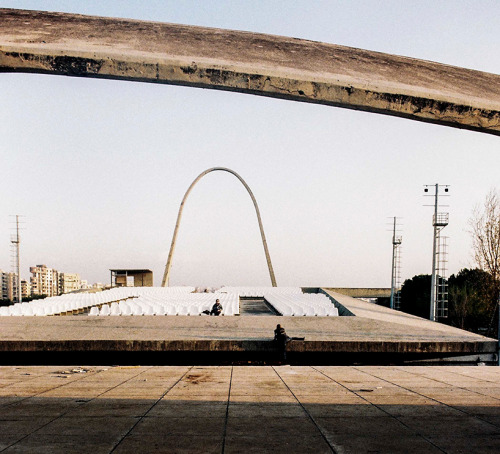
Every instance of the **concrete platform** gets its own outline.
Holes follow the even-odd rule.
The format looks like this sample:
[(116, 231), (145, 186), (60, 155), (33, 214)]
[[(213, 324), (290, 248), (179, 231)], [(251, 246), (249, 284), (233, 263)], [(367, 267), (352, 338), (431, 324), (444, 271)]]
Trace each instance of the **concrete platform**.
[(122, 454), (131, 453), (312, 453), (496, 453), (500, 452), (500, 367), (361, 367), (303, 366), (255, 367), (233, 366), (212, 367), (174, 366), (150, 367), (5, 367), (0, 367), (0, 452), (8, 454), (41, 452), (60, 453)]
[(98, 317), (67, 316), (51, 317), (0, 317), (0, 364), (54, 364), (79, 362), (91, 364), (231, 364), (245, 362), (271, 364), (279, 362), (281, 357), (273, 340), (273, 331), (278, 323), (285, 327), (289, 336), (305, 338), (288, 344), (288, 362), (296, 364), (402, 364), (417, 361), (425, 361), (496, 362), (497, 341), (448, 326), (330, 292), (343, 317), (297, 317), (263, 316), (230, 317), (186, 316)]
[(163, 23), (47, 12), (0, 9), (0, 71), (45, 73), (81, 77), (108, 78), (183, 85), (240, 92), (296, 101), (316, 103), (385, 114), (499, 135), (500, 131), (500, 76), (432, 62), (342, 46), (292, 38), (245, 32)]

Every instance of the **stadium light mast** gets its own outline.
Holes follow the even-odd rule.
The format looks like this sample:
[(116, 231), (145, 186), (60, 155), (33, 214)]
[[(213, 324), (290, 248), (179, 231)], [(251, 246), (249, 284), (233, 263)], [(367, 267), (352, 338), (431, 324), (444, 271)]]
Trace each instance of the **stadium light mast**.
[(390, 298), (390, 308), (398, 310), (400, 309), (400, 282), (401, 278), (400, 267), (401, 261), (400, 248), (402, 241), (402, 236), (396, 234), (397, 230), (397, 217), (393, 217), (393, 228), (392, 243), (393, 247), (392, 260), (391, 293)]
[(435, 185), (424, 185), (424, 193), (429, 192), (429, 187), (434, 187), (434, 194), (428, 194), (434, 197), (434, 204), (429, 206), (434, 206), (433, 225), (434, 230), (433, 239), (432, 268), (431, 288), (430, 317), (430, 321), (436, 321), (437, 316), (438, 296), (442, 301), (441, 316), (445, 317), (447, 311), (444, 306), (447, 301), (446, 295), (447, 291), (442, 287), (446, 285), (444, 275), (438, 276), (438, 272), (441, 267), (441, 263), (445, 263), (445, 259), (440, 258), (441, 253), (445, 257), (446, 251), (441, 249), (446, 246), (441, 240), (440, 231), (448, 225), (449, 217), (449, 213), (438, 213), (439, 203), (439, 189), (444, 187), (444, 192), (448, 193), (449, 189), (449, 185), (440, 185), (436, 183)]
[(20, 215), (15, 215), (16, 220), (15, 221), (16, 224), (15, 229), (15, 235), (12, 235), (11, 239), (11, 243), (14, 247), (13, 256), (13, 265), (15, 269), (15, 273), (17, 274), (16, 278), (17, 290), (17, 302), (22, 303), (21, 281), (20, 270), (20, 241), (21, 243), (19, 232), (19, 221)]

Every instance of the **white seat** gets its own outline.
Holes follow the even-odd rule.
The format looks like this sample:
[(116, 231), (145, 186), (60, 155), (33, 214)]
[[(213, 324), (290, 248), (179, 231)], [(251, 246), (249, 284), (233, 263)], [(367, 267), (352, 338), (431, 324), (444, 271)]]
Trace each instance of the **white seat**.
[(123, 316), (130, 316), (132, 315), (132, 311), (129, 305), (125, 305), (120, 309), (122, 317)]
[(44, 314), (43, 308), (36, 306), (34, 306), (32, 310), (33, 310), (33, 316), (43, 316)]
[(137, 316), (143, 315), (143, 308), (138, 305), (134, 305), (131, 309), (132, 309), (132, 315)]
[(25, 316), (33, 316), (33, 309), (29, 306), (27, 306), (22, 308), (22, 315)]
[(317, 316), (326, 316), (326, 314), (327, 312), (325, 307), (318, 307), (316, 313)]
[(166, 311), (164, 306), (160, 305), (155, 305), (154, 307), (154, 311), (155, 315), (166, 315)]
[(308, 306), (304, 307), (304, 315), (307, 316), (313, 316), (315, 315), (315, 311), (311, 306)]
[(107, 305), (103, 305), (99, 313), (100, 316), (109, 316), (110, 314), (110, 307)]
[(88, 315), (91, 316), (98, 316), (99, 314), (99, 309), (95, 306), (93, 306), (93, 308), (92, 306)]
[(22, 315), (21, 308), (20, 306), (16, 304), (16, 305), (10, 307), (10, 312), (12, 316), (20, 316)]

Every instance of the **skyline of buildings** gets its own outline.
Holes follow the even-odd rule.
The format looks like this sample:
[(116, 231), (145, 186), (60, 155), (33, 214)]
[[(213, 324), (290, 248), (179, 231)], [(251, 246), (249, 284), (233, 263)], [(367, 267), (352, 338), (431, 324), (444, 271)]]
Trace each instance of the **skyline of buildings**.
[[(104, 287), (102, 283), (96, 283), (90, 286), (87, 280), (81, 279), (79, 273), (71, 273), (61, 272), (44, 264), (29, 267), (31, 275), (29, 281), (21, 279), (21, 293), (22, 299), (45, 296), (47, 297), (56, 296), (79, 290)], [(0, 301), (9, 301), (13, 302), (17, 300), (18, 292), (17, 285), (17, 273), (0, 270)]]

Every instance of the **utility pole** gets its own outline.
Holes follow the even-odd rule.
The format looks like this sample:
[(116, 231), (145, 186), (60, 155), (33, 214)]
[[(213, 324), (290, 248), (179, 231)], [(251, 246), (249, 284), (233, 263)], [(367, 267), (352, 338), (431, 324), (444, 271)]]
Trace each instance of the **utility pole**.
[(15, 271), (17, 275), (16, 279), (17, 281), (17, 302), (22, 303), (21, 281), (20, 270), (20, 246), (19, 223), (19, 215), (16, 215), (16, 228), (15, 226), (16, 231), (15, 236), (12, 237), (11, 242), (15, 249), (14, 255), (15, 263)]
[[(439, 190), (440, 186), (444, 186), (444, 192), (448, 193), (448, 185), (442, 185), (436, 184), (434, 185), (426, 185), (423, 191), (427, 193), (430, 187), (434, 186), (435, 190), (434, 197), (434, 205), (433, 226), (434, 230), (433, 239), (432, 267), (431, 290), (430, 313), (430, 321), (436, 321), (437, 301), (438, 273), (439, 257), (440, 233), (443, 228), (448, 225), (449, 213), (438, 213), (439, 201)], [(439, 279), (443, 280), (445, 276), (439, 276)], [(442, 285), (441, 281), (440, 288)]]
[(393, 247), (392, 260), (392, 266), (391, 289), (390, 304), (390, 308), (399, 310), (399, 304), (400, 300), (399, 295), (396, 295), (397, 287), (401, 286), (400, 285), (400, 250), (399, 248), (402, 242), (402, 237), (396, 235), (397, 217), (393, 217), (393, 228), (392, 243)]

